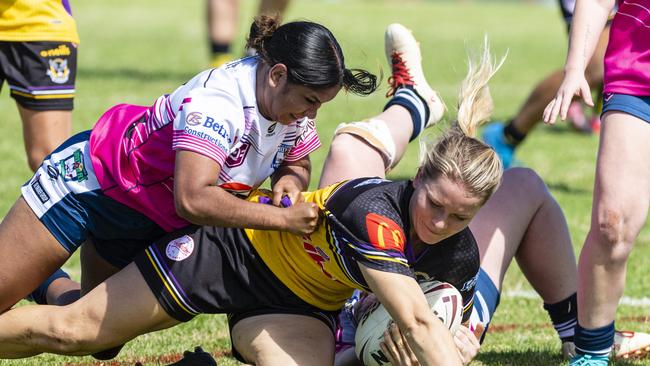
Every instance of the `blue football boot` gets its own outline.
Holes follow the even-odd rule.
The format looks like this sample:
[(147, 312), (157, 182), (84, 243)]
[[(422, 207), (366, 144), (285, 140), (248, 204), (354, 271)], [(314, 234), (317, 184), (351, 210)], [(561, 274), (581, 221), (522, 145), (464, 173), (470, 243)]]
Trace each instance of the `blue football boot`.
[(507, 142), (504, 135), (504, 124), (497, 122), (496, 123), (492, 123), (483, 129), (482, 136), (483, 141), (494, 149), (502, 161), (504, 169), (508, 168), (512, 165), (514, 156), (515, 146)]
[(608, 356), (602, 356), (582, 355), (578, 354), (571, 359), (569, 366), (605, 366), (609, 365), (609, 360)]

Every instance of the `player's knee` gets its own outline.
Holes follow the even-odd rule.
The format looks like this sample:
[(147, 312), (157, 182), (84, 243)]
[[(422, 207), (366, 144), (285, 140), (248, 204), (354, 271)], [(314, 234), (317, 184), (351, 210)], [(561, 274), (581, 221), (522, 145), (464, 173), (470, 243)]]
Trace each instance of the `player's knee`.
[(548, 189), (540, 176), (533, 170), (529, 168), (518, 167), (508, 169), (504, 172), (503, 183), (508, 185), (508, 191), (518, 190), (525, 197), (533, 198), (539, 201), (549, 195)]
[(36, 171), (40, 166), (43, 161), (43, 160), (46, 155), (40, 152), (30, 151), (27, 154), (28, 165), (32, 171)]
[(618, 262), (627, 260), (632, 247), (635, 235), (631, 231), (629, 225), (626, 224), (626, 220), (623, 211), (619, 208), (605, 204), (600, 207), (596, 221), (592, 226), (592, 231), (598, 238), (597, 242), (603, 252), (608, 253), (610, 261)]
[(47, 156), (58, 146), (48, 146), (42, 145), (44, 146), (32, 146), (28, 148), (26, 152), (27, 154), (27, 158), (29, 166), (34, 172), (39, 168), (46, 156)]
[(49, 328), (48, 336), (46, 340), (48, 347), (52, 352), (67, 355), (87, 355), (100, 350), (107, 348), (106, 342), (110, 340), (105, 337), (98, 337), (99, 332), (98, 323), (86, 317), (81, 317), (74, 314), (68, 309), (62, 310), (59, 314), (55, 314), (52, 318)]

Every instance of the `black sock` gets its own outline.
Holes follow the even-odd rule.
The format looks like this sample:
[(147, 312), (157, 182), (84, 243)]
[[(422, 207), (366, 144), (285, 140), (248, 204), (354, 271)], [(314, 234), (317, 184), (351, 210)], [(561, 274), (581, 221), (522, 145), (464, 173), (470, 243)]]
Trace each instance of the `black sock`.
[(226, 54), (230, 52), (230, 45), (229, 43), (225, 44), (215, 43), (216, 42), (211, 42), (211, 50), (213, 55), (218, 54)]
[(511, 145), (516, 146), (522, 142), (526, 138), (526, 134), (518, 131), (514, 126), (514, 120), (510, 120), (504, 129), (504, 136), (506, 141)]
[(559, 337), (563, 343), (574, 340), (575, 325), (577, 324), (577, 297), (575, 293), (565, 299), (553, 304), (544, 304), (544, 308), (548, 313), (552, 321), (554, 327), (557, 332)]

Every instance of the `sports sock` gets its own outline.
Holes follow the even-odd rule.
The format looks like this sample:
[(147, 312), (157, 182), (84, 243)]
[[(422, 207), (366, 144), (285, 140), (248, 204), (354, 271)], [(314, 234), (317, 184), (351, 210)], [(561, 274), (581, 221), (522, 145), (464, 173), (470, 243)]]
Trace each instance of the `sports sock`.
[(46, 299), (47, 290), (51, 283), (57, 279), (62, 278), (71, 278), (66, 272), (59, 268), (56, 272), (51, 275), (43, 282), (31, 293), (26, 297), (27, 300), (35, 302), (38, 304), (45, 305), (47, 304), (47, 297)]
[(230, 51), (230, 44), (223, 44), (219, 43), (211, 42), (211, 50), (213, 55), (224, 54), (228, 54)]
[(404, 86), (397, 89), (391, 99), (387, 103), (384, 108), (384, 111), (393, 105), (399, 105), (407, 109), (411, 116), (413, 127), (413, 132), (409, 140), (410, 141), (414, 140), (423, 130), (429, 118), (429, 109), (426, 103), (411, 86)]
[(577, 323), (577, 297), (575, 293), (567, 298), (558, 302), (551, 304), (544, 303), (543, 307), (548, 313), (552, 321), (554, 327), (557, 332), (560, 339), (563, 343), (566, 342), (573, 341), (574, 337), (575, 327)]
[(613, 345), (615, 333), (615, 328), (614, 321), (608, 325), (599, 328), (591, 329), (586, 329), (577, 324), (575, 331), (575, 339), (576, 353), (580, 355), (585, 355), (607, 357), (610, 353)]
[(510, 120), (504, 129), (504, 135), (506, 142), (514, 146), (516, 146), (522, 142), (526, 138), (526, 134), (519, 131), (514, 127), (514, 120)]

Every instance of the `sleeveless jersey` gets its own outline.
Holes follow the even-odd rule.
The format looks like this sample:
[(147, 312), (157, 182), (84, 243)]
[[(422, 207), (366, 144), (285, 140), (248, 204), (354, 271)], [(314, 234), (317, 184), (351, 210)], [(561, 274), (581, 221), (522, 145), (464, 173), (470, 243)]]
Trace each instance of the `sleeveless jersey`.
[(258, 57), (249, 57), (226, 65), (220, 68), (204, 71), (168, 95), (163, 95), (149, 108), (130, 105), (119, 105), (112, 108), (101, 117), (92, 131), (90, 141), (93, 164), (99, 183), (105, 194), (145, 214), (167, 231), (188, 225), (186, 221), (176, 215), (173, 198), (173, 181), (175, 150), (186, 150), (198, 153), (212, 159), (222, 167), (216, 184), (233, 193), (246, 194), (257, 187), (285, 161), (295, 161), (301, 159), (320, 146), (314, 122), (306, 118), (286, 125), (267, 120), (259, 113), (255, 92)]
[[(76, 28), (76, 22), (72, 16), (68, 0), (0, 0), (0, 40), (21, 42), (32, 41), (55, 41), (79, 43), (79, 39)], [(48, 50), (50, 56), (63, 56), (70, 53), (63, 48)]]
[(463, 293), (466, 308), (471, 308), (475, 279), (480, 263), (478, 248), (470, 230), (466, 229), (453, 236), (427, 248), (416, 257), (413, 253), (410, 237), (409, 201), (413, 193), (411, 182), (393, 182), (381, 179), (361, 178), (338, 184), (305, 194), (305, 200), (318, 204), (325, 216), (316, 232), (302, 237), (282, 232), (245, 229), (246, 235), (264, 263), (282, 283), (305, 302), (324, 310), (338, 310), (355, 289), (369, 290), (359, 268), (359, 263), (378, 270), (406, 275), (435, 279), (451, 283)]
[(639, 96), (650, 96), (650, 0), (624, 0), (618, 2), (618, 9), (611, 26), (610, 37), (605, 57), (604, 92), (634, 95)]

